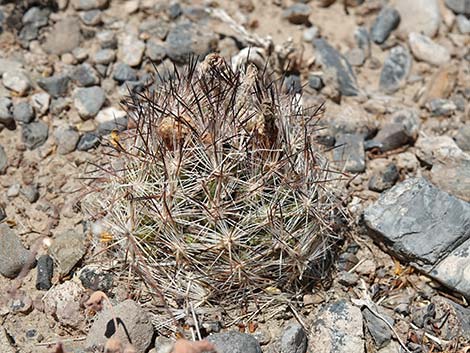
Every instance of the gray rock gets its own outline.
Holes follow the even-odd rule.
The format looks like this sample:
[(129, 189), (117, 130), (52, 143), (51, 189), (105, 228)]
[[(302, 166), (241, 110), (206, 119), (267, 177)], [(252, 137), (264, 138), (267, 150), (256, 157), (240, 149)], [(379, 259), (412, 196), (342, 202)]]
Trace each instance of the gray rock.
[(302, 85), (301, 80), (299, 75), (295, 74), (293, 74), (285, 76), (283, 84), (284, 88), (286, 91), (294, 94), (303, 92), (302, 91)]
[(430, 180), (437, 186), (443, 190), (465, 201), (470, 202), (470, 158), (463, 158), (459, 159), (438, 160), (433, 164), (430, 175)]
[(439, 136), (427, 136), (423, 135), (418, 138), (415, 144), (415, 153), (418, 158), (429, 166), (431, 166), (437, 162), (451, 160), (459, 161), (465, 159), (470, 159), (470, 156), (462, 151), (451, 137), (445, 135)]
[(309, 17), (311, 13), (311, 8), (308, 4), (296, 3), (283, 10), (282, 17), (290, 22), (290, 23), (299, 25), (302, 24), (309, 24)]
[(41, 121), (36, 121), (38, 122), (33, 122), (22, 127), (22, 140), (25, 144), (27, 148), (31, 150), (35, 149), (39, 147), (45, 143), (48, 137), (48, 125)]
[(77, 10), (88, 10), (101, 9), (105, 9), (109, 4), (109, 0), (72, 0), (72, 6)]
[(74, 104), (80, 116), (84, 119), (93, 118), (99, 111), (103, 105), (106, 99), (105, 93), (101, 87), (97, 86), (92, 86), (94, 87), (79, 88), (75, 91), (74, 96)]
[(366, 57), (370, 57), (371, 48), (369, 32), (368, 32), (367, 28), (361, 26), (361, 27), (356, 28), (354, 32), (354, 37), (356, 44), (359, 49), (362, 49), (366, 56)]
[(94, 291), (100, 290), (98, 291), (108, 292), (112, 289), (114, 281), (112, 273), (104, 271), (98, 267), (87, 266), (80, 270), (79, 278), (83, 286), (88, 289), (92, 289)]
[(26, 199), (28, 201), (31, 203), (35, 203), (39, 198), (40, 197), (39, 188), (37, 184), (36, 183), (32, 183), (24, 186), (20, 189), (20, 192)]
[(99, 32), (96, 34), (96, 38), (98, 41), (102, 49), (116, 49), (117, 47), (118, 42), (114, 31), (109, 30), (106, 30)]
[(88, 349), (96, 349), (102, 348), (106, 342), (113, 334), (119, 338), (123, 344), (131, 343), (138, 352), (146, 352), (152, 342), (153, 332), (153, 327), (149, 316), (141, 307), (141, 306), (132, 300), (128, 299), (119, 304), (114, 307), (114, 311), (118, 324), (117, 331), (114, 325), (112, 311), (107, 308), (100, 313), (90, 329), (84, 345)]
[(113, 75), (113, 79), (120, 83), (123, 83), (127, 81), (136, 81), (137, 79), (137, 71), (129, 66), (128, 64), (122, 63), (118, 63), (114, 66)]
[(82, 151), (87, 151), (98, 146), (100, 144), (100, 140), (99, 135), (91, 132), (87, 132), (81, 136), (77, 146), (77, 150)]
[(24, 25), (31, 25), (34, 27), (39, 28), (43, 27), (47, 25), (50, 13), (50, 9), (46, 8), (35, 7), (31, 7), (23, 16), (22, 21)]
[(10, 125), (13, 121), (13, 115), (11, 109), (12, 105), (12, 101), (8, 98), (4, 97), (0, 97), (0, 123), (6, 125)]
[(140, 33), (144, 33), (148, 34), (152, 38), (156, 38), (162, 40), (166, 38), (169, 31), (170, 26), (168, 22), (161, 18), (148, 18), (142, 22), (139, 28)]
[(394, 6), (400, 14), (401, 19), (399, 29), (407, 33), (415, 32), (424, 34), (430, 37), (434, 37), (438, 31), (441, 21), (441, 17), (439, 5), (439, 0), (415, 0), (411, 1), (407, 0), (394, 0)]
[[(392, 332), (389, 326), (385, 322), (370, 311), (367, 307), (362, 310), (362, 314), (365, 321), (365, 324), (375, 343), (377, 349), (383, 348), (390, 343), (392, 336)], [(394, 320), (386, 315), (382, 313), (379, 314), (383, 317), (392, 325), (394, 324)]]
[(36, 93), (31, 96), (31, 104), (35, 111), (37, 113), (40, 115), (44, 115), (48, 111), (50, 104), (51, 100), (51, 96), (48, 93), (42, 92), (38, 93)]
[(85, 25), (92, 26), (96, 26), (102, 23), (102, 11), (98, 10), (90, 10), (88, 11), (81, 12), (80, 11), (79, 16), (81, 20)]
[(205, 56), (216, 49), (218, 41), (218, 37), (209, 29), (203, 26), (190, 23), (183, 23), (177, 25), (170, 30), (166, 39), (167, 50), (167, 54), (170, 59), (178, 63), (188, 63), (191, 55), (199, 56), (201, 58), (205, 57)]
[(56, 142), (58, 146), (57, 152), (62, 155), (64, 155), (73, 152), (77, 146), (80, 136), (78, 132), (74, 129), (70, 127), (61, 127), (56, 130), (55, 135)]
[(387, 93), (393, 93), (397, 91), (405, 81), (409, 74), (411, 67), (412, 60), (409, 51), (405, 48), (401, 46), (397, 46), (392, 48), (389, 55), (385, 60), (382, 71), (381, 72), (379, 85), (381, 89)]
[(0, 274), (6, 277), (11, 278), (16, 277), (29, 260), (31, 255), (30, 251), (25, 248), (18, 237), (13, 230), (8, 227), (4, 222), (0, 226)]
[(120, 38), (118, 52), (118, 56), (119, 60), (127, 64), (132, 67), (138, 66), (141, 63), (145, 49), (145, 43), (137, 38), (135, 35), (129, 34), (125, 34)]
[(361, 310), (345, 300), (341, 300), (328, 305), (323, 309), (319, 313), (316, 320), (312, 325), (313, 328), (310, 336), (311, 348), (308, 350), (317, 353), (348, 353), (352, 352), (359, 353), (364, 353), (364, 340)]
[(24, 25), (20, 32), (19, 37), (22, 42), (23, 46), (27, 46), (28, 44), (24, 42), (28, 42), (37, 39), (39, 34), (39, 28), (32, 24), (27, 24), (25, 25)]
[(24, 123), (27, 124), (33, 121), (35, 117), (33, 109), (31, 105), (27, 102), (21, 102), (17, 104), (16, 104), (13, 109), (13, 116), (16, 121), (20, 123)]
[(73, 79), (77, 86), (84, 87), (94, 86), (100, 84), (100, 79), (95, 69), (91, 65), (87, 63), (83, 63), (75, 68), (71, 75), (72, 80)]
[(356, 285), (358, 283), (359, 279), (359, 275), (355, 273), (351, 273), (347, 271), (342, 271), (337, 275), (338, 283), (339, 283), (347, 287), (351, 287)]
[(400, 257), (419, 266), (433, 266), (470, 237), (470, 204), (451, 196), (435, 187), (423, 178), (411, 178), (382, 193), (378, 201), (366, 208), (364, 215), (365, 224), (370, 230), (373, 237), (380, 242), (384, 243), (389, 249)]
[(390, 188), (395, 184), (399, 177), (398, 169), (395, 164), (391, 163), (386, 168), (383, 173), (375, 174), (370, 178), (368, 185), (369, 189), (373, 191), (381, 192)]
[(168, 12), (168, 16), (173, 20), (177, 18), (182, 15), (183, 12), (181, 4), (177, 2), (171, 3), (167, 10)]
[(463, 15), (458, 15), (456, 19), (457, 26), (459, 30), (462, 34), (470, 34), (470, 19)]
[(96, 64), (107, 65), (115, 61), (116, 57), (116, 53), (115, 50), (111, 49), (102, 49), (95, 54), (93, 58)]
[(325, 86), (324, 85), (321, 76), (313, 74), (310, 74), (308, 79), (308, 83), (310, 87), (318, 91)]
[(50, 108), (50, 112), (55, 115), (60, 115), (64, 111), (68, 109), (70, 104), (69, 98), (65, 98), (59, 97), (54, 99), (51, 102)]
[(409, 43), (413, 56), (417, 59), (431, 64), (436, 66), (440, 66), (450, 62), (451, 57), (449, 52), (446, 47), (440, 45), (436, 43), (426, 36), (415, 32), (409, 33)]
[(17, 93), (22, 96), (23, 96), (30, 90), (31, 86), (31, 82), (25, 71), (21, 70), (17, 70), (15, 71), (9, 71), (4, 73), (2, 78), (3, 80), (3, 85), (8, 89)]
[(404, 109), (393, 114), (389, 121), (385, 123), (373, 140), (375, 146), (379, 148), (381, 152), (387, 152), (408, 144), (412, 144), (416, 140), (420, 123), (418, 114), (415, 110), (409, 109)]
[(43, 299), (45, 313), (52, 316), (62, 325), (70, 328), (78, 328), (86, 318), (84, 317), (80, 302), (84, 295), (83, 287), (77, 281), (69, 280), (52, 287)]
[(470, 0), (445, 0), (445, 2), (446, 6), (458, 14), (470, 15)]
[(464, 151), (470, 151), (470, 124), (467, 124), (463, 126), (462, 125), (454, 138), (457, 145)]
[(335, 149), (333, 151), (333, 156), (334, 160), (344, 166), (344, 170), (348, 172), (355, 173), (360, 173), (364, 172), (365, 168), (365, 162), (364, 139), (362, 135), (356, 134), (342, 134), (336, 137)]
[(38, 258), (37, 266), (36, 289), (41, 290), (48, 290), (52, 287), (53, 265), (53, 259), (48, 255), (43, 255)]
[(81, 38), (80, 29), (80, 25), (79, 21), (76, 17), (68, 16), (63, 19), (55, 23), (51, 31), (47, 37), (43, 47), (45, 51), (51, 54), (60, 55), (71, 52), (80, 45)]
[(307, 349), (307, 337), (304, 330), (302, 326), (296, 322), (288, 325), (284, 331), (281, 337), (280, 342), (280, 353), (305, 353)]
[(356, 78), (352, 69), (345, 57), (330, 45), (323, 39), (315, 39), (313, 42), (316, 49), (320, 57), (320, 60), (323, 66), (334, 71), (339, 87), (341, 94), (348, 96), (354, 96), (359, 93)]
[(148, 40), (146, 44), (146, 56), (150, 58), (152, 61), (161, 62), (166, 56), (166, 50), (164, 46), (159, 42), (154, 40)]
[(4, 147), (1, 144), (0, 147), (0, 174), (4, 174), (5, 173), (8, 166), (8, 158), (5, 151)]
[(235, 331), (223, 333), (218, 333), (208, 336), (207, 340), (215, 345), (218, 353), (262, 353), (260, 346), (257, 340), (253, 336)]
[(443, 116), (451, 116), (457, 109), (457, 107), (454, 102), (448, 99), (439, 98), (435, 98), (426, 103), (426, 108), (430, 111), (431, 115), (436, 117)]
[(389, 36), (390, 36), (391, 32), (397, 28), (400, 22), (400, 14), (396, 9), (388, 7), (384, 7), (379, 13), (372, 25), (370, 33), (371, 34), (371, 38), (375, 43), (380, 44), (384, 43)]
[(96, 132), (99, 136), (103, 136), (107, 135), (116, 130), (119, 131), (123, 131), (127, 129), (128, 124), (128, 120), (127, 116), (123, 117), (118, 117), (115, 119), (108, 121), (100, 123), (99, 124), (97, 129)]
[(49, 77), (41, 78), (37, 80), (37, 84), (44, 90), (49, 93), (52, 97), (56, 97), (65, 96), (67, 93), (70, 80), (69, 76), (65, 74), (59, 74)]
[(81, 259), (85, 253), (85, 235), (72, 230), (68, 230), (55, 236), (52, 243), (51, 247), (49, 248), (50, 254), (56, 261), (58, 265), (58, 270), (61, 276), (67, 275)]
[(345, 56), (350, 65), (355, 66), (362, 66), (364, 63), (366, 59), (366, 54), (363, 49), (357, 48), (352, 48), (346, 52)]

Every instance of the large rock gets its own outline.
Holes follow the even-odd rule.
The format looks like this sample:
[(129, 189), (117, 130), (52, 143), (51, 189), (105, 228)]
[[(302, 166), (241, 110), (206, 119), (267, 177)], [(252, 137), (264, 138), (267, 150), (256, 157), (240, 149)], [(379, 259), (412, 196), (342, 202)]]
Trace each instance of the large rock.
[(383, 243), (394, 253), (450, 288), (469, 297), (470, 287), (470, 203), (456, 198), (437, 188), (424, 179), (417, 178), (407, 180), (384, 193), (375, 204), (368, 207), (364, 213), (365, 222), (374, 237), (379, 241)]
[(262, 352), (259, 344), (255, 337), (248, 334), (232, 331), (233, 332), (219, 333), (208, 336), (207, 340), (215, 345), (218, 353), (260, 353)]
[[(146, 352), (152, 342), (153, 332), (153, 327), (149, 315), (142, 309), (140, 305), (132, 300), (128, 299), (114, 307), (114, 310), (112, 311), (107, 308), (99, 314), (89, 331), (85, 344), (86, 349), (102, 349), (107, 340), (112, 336), (119, 338), (123, 344), (131, 343), (138, 352)], [(113, 313), (114, 311), (119, 328), (115, 328), (113, 320)]]
[(8, 225), (4, 224), (0, 224), (0, 274), (6, 277), (11, 278), (16, 277), (27, 263), (31, 255), (30, 251), (25, 248), (18, 237)]
[(363, 328), (361, 310), (345, 300), (341, 300), (325, 307), (319, 314), (316, 321), (312, 325), (313, 329), (310, 338), (309, 351), (317, 353), (348, 353), (352, 352), (359, 353), (364, 353)]
[(333, 70), (335, 73), (336, 79), (338, 83), (341, 94), (347, 96), (356, 96), (359, 92), (356, 78), (352, 69), (346, 58), (335, 49), (324, 39), (315, 39), (313, 42), (315, 48), (319, 55), (322, 65), (326, 68)]
[(428, 36), (433, 37), (437, 34), (440, 25), (441, 19), (439, 4), (439, 0), (394, 0), (392, 3), (397, 11), (400, 13), (401, 21), (398, 29), (407, 33), (414, 32), (421, 33)]

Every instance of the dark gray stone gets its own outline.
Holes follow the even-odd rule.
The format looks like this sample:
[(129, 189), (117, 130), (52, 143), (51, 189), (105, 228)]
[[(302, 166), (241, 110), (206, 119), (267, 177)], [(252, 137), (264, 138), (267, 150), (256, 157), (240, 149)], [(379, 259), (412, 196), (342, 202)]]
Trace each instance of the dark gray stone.
[[(106, 307), (102, 312), (97, 315), (97, 318), (89, 330), (84, 346), (88, 349), (96, 350), (103, 347), (106, 342), (114, 332), (114, 337), (118, 337), (124, 345), (131, 342), (137, 352), (146, 352), (151, 344), (154, 333), (153, 326), (150, 318), (146, 311), (137, 303), (129, 299), (118, 304), (111, 310)], [(113, 317), (113, 311), (118, 322), (118, 326), (117, 331), (114, 326)]]
[(68, 230), (64, 232), (56, 235), (49, 250), (51, 255), (57, 262), (60, 275), (65, 276), (72, 270), (85, 254), (85, 235), (72, 230)]
[(113, 79), (119, 83), (123, 83), (127, 81), (136, 81), (137, 79), (137, 71), (129, 66), (128, 64), (122, 63), (118, 63), (114, 66), (113, 75)]
[(352, 69), (345, 57), (330, 45), (323, 39), (315, 39), (313, 42), (315, 47), (320, 57), (320, 61), (324, 67), (332, 70), (335, 72), (337, 81), (339, 85), (339, 89), (342, 95), (347, 96), (354, 96), (359, 93), (356, 78)]
[(388, 7), (384, 7), (379, 13), (374, 22), (371, 28), (371, 37), (374, 42), (378, 44), (383, 44), (390, 35), (393, 30), (397, 28), (400, 22), (400, 14), (396, 9)]
[(11, 109), (12, 105), (12, 101), (8, 98), (4, 97), (0, 97), (0, 123), (6, 125), (10, 125), (13, 121), (13, 115)]
[(260, 346), (257, 340), (251, 335), (233, 331), (230, 332), (222, 333), (217, 333), (209, 336), (207, 340), (215, 345), (218, 353), (262, 353)]
[(395, 164), (391, 163), (386, 168), (383, 172), (384, 173), (374, 174), (369, 181), (368, 186), (370, 190), (374, 191), (381, 192), (390, 188), (395, 184), (399, 177), (399, 173), (397, 168)]
[(67, 96), (68, 86), (70, 81), (70, 77), (65, 74), (60, 74), (49, 77), (41, 78), (37, 80), (38, 85), (44, 90), (49, 93), (53, 97)]
[(433, 266), (470, 237), (470, 204), (451, 196), (435, 187), (423, 178), (411, 178), (382, 193), (378, 201), (368, 207), (364, 212), (365, 223), (374, 238), (383, 243), (398, 256), (419, 266)]
[[(370, 311), (367, 307), (362, 310), (362, 314), (365, 321), (366, 326), (374, 341), (377, 349), (383, 348), (390, 343), (392, 336), (392, 332), (390, 328), (382, 319), (378, 317)], [(380, 313), (382, 317), (383, 317), (392, 325), (394, 324), (394, 320), (386, 315)]]
[(27, 263), (31, 255), (30, 251), (25, 248), (18, 237), (13, 230), (8, 227), (4, 222), (0, 226), (0, 274), (8, 278), (12, 278), (16, 277)]
[(83, 63), (74, 69), (71, 76), (77, 86), (84, 87), (94, 86), (100, 84), (100, 79), (95, 69), (91, 65), (87, 63)]
[(288, 7), (282, 12), (282, 17), (293, 24), (301, 25), (299, 24), (309, 24), (309, 17), (311, 13), (311, 9), (309, 5), (305, 4), (297, 3)]
[(74, 104), (80, 116), (84, 119), (93, 118), (99, 111), (103, 105), (106, 99), (105, 92), (101, 87), (97, 86), (92, 86), (94, 87), (79, 88), (75, 91), (74, 96)]
[(311, 74), (308, 79), (308, 83), (310, 87), (318, 91), (322, 89), (324, 86), (321, 76), (317, 75)]
[(440, 98), (435, 98), (430, 101), (426, 104), (426, 108), (429, 110), (432, 116), (451, 116), (457, 109), (457, 107), (454, 102), (448, 99)]
[(385, 92), (390, 94), (396, 92), (405, 81), (409, 74), (411, 68), (412, 60), (409, 50), (401, 46), (397, 46), (392, 48), (388, 57), (386, 58), (381, 72), (379, 86)]
[(41, 121), (33, 122), (22, 127), (22, 139), (28, 149), (32, 150), (37, 148), (45, 143), (48, 137), (48, 125)]
[(32, 183), (24, 186), (20, 189), (20, 192), (26, 199), (28, 201), (31, 203), (35, 203), (39, 198), (40, 197), (39, 188), (37, 184), (36, 183)]
[(288, 92), (294, 94), (303, 92), (302, 91), (302, 85), (301, 80), (299, 75), (293, 74), (285, 77), (284, 82), (284, 89)]
[(37, 263), (37, 272), (36, 285), (36, 289), (41, 290), (48, 290), (52, 287), (53, 265), (53, 259), (48, 255), (43, 255), (38, 258)]
[(82, 151), (87, 151), (93, 148), (96, 148), (100, 143), (100, 139), (98, 135), (92, 132), (87, 132), (81, 136), (77, 146), (77, 150)]
[(281, 337), (280, 342), (280, 353), (305, 353), (307, 349), (307, 337), (304, 330), (302, 326), (296, 322), (288, 325), (284, 331)]
[(35, 117), (34, 115), (34, 111), (31, 105), (27, 102), (20, 102), (14, 106), (13, 112), (13, 116), (14, 118), (17, 122), (27, 124), (33, 121)]
[(342, 134), (336, 137), (335, 149), (333, 151), (333, 156), (334, 160), (344, 166), (344, 170), (348, 172), (355, 173), (360, 173), (364, 172), (365, 168), (365, 162), (364, 139), (362, 135), (358, 134)]
[(166, 56), (166, 50), (164, 46), (159, 43), (155, 41), (149, 40), (146, 44), (146, 54), (152, 61), (161, 62)]
[(191, 56), (197, 56), (202, 59), (209, 53), (213, 51), (217, 48), (218, 38), (213, 31), (203, 26), (190, 23), (184, 23), (177, 25), (170, 30), (166, 39), (167, 49), (167, 54), (169, 58), (178, 63), (184, 64), (188, 62)]
[(470, 0), (445, 0), (445, 5), (446, 3), (447, 7), (454, 11), (455, 13), (460, 14), (470, 15)]
[(4, 174), (5, 173), (8, 166), (8, 158), (4, 149), (2, 145), (0, 145), (0, 174)]
[(470, 124), (466, 124), (460, 128), (454, 138), (454, 139), (459, 148), (460, 148), (464, 151), (470, 151)]
[(85, 288), (90, 289), (94, 291), (98, 291), (109, 292), (113, 286), (113, 277), (112, 273), (101, 270), (100, 269), (87, 266), (80, 271), (79, 278), (82, 284)]

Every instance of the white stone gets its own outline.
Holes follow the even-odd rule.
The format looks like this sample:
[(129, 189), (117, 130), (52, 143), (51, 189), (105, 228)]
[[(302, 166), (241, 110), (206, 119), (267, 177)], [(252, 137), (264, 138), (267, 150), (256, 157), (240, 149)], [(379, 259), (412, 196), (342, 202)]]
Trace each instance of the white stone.
[(106, 108), (101, 110), (97, 115), (95, 119), (96, 122), (101, 124), (102, 123), (118, 120), (119, 118), (123, 118), (127, 115), (125, 111), (112, 107), (108, 107)]
[(413, 32), (423, 33), (433, 38), (437, 33), (441, 20), (439, 4), (439, 0), (394, 0), (392, 4), (400, 14), (401, 19), (399, 29), (408, 33)]
[(443, 46), (438, 44), (433, 41), (427, 36), (415, 32), (409, 33), (409, 44), (413, 55), (416, 59), (427, 62), (433, 65), (438, 66), (448, 63), (451, 59), (449, 51)]

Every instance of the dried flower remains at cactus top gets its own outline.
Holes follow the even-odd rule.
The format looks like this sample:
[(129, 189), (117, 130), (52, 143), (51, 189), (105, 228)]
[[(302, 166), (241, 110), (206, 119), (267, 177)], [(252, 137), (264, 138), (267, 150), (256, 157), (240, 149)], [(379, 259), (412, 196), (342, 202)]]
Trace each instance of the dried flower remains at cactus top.
[(335, 230), (335, 221), (342, 211), (334, 194), (339, 175), (328, 170), (328, 162), (315, 142), (318, 110), (301, 107), (300, 97), (283, 93), (281, 83), (251, 64), (242, 70), (234, 70), (220, 57), (213, 53), (200, 64), (192, 63), (182, 72), (176, 71), (172, 79), (152, 86), (142, 93), (130, 95), (124, 102), (134, 127), (121, 136), (108, 165), (100, 166), (96, 180), (100, 189), (83, 202), (91, 213), (104, 215), (104, 223), (120, 242), (123, 251), (134, 256), (132, 264), (151, 276), (163, 294), (171, 298), (185, 298), (200, 304), (204, 302), (237, 303), (240, 299), (267, 298), (276, 292), (296, 294), (313, 284), (326, 278), (333, 254), (331, 249), (339, 237)]

